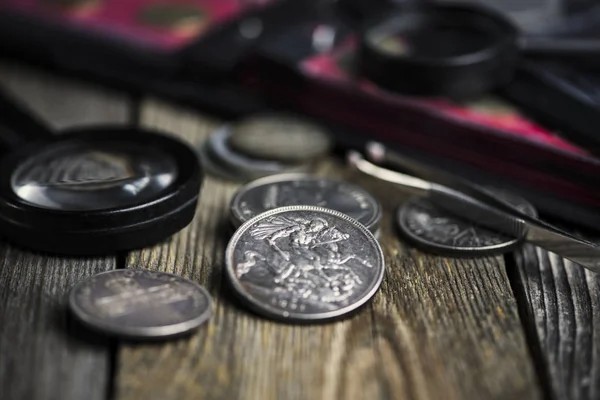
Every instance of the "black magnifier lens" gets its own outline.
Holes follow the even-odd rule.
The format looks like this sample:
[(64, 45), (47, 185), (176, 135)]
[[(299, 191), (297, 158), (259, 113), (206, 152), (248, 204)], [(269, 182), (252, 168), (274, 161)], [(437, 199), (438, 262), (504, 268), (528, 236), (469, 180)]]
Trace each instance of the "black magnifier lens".
[(202, 181), (202, 172), (196, 153), (186, 143), (162, 133), (114, 127), (105, 127), (74, 131), (56, 136), (53, 140), (26, 145), (4, 157), (0, 165), (0, 231), (10, 241), (23, 246), (54, 253), (80, 255), (112, 253), (150, 245), (166, 238), (186, 226), (194, 216)]
[(365, 76), (381, 86), (392, 90), (411, 95), (442, 95), (461, 98), (479, 94), (509, 80), (517, 60), (517, 30), (509, 21), (493, 10), (475, 5), (455, 4), (437, 4), (388, 11), (367, 23), (361, 35), (360, 52), (360, 69)]
[(446, 26), (439, 24), (430, 26), (425, 24), (404, 25), (399, 21), (392, 20), (387, 22), (384, 26), (369, 32), (368, 39), (371, 45), (376, 47), (379, 51), (384, 52), (392, 56), (421, 58), (434, 60), (452, 57), (460, 57), (484, 50), (494, 41), (494, 37), (488, 33), (465, 27)]
[(54, 253), (76, 255), (106, 254), (147, 246), (165, 239), (189, 224), (194, 216), (204, 174), (195, 151), (186, 143), (169, 135), (153, 131), (110, 126), (71, 130), (58, 135), (28, 113), (25, 108), (0, 90), (0, 235), (12, 242), (21, 246)]
[(116, 141), (94, 145), (89, 143), (60, 143), (32, 156), (21, 163), (12, 174), (11, 188), (20, 199), (34, 206), (55, 210), (74, 211), (87, 211), (117, 208), (150, 201), (174, 183), (178, 174), (178, 166), (173, 156), (158, 148), (153, 148), (143, 144), (136, 145)]

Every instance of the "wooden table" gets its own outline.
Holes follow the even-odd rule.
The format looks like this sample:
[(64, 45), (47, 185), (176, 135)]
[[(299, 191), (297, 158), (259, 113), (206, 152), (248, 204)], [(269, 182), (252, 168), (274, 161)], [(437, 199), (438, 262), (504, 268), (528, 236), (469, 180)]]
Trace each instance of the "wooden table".
[[(393, 211), (407, 197), (369, 181), (359, 182), (384, 203), (382, 244), (388, 267), (381, 290), (367, 306), (349, 320), (313, 326), (295, 326), (272, 322), (249, 313), (234, 298), (223, 282), (224, 251), (229, 238), (227, 204), (239, 185), (208, 177), (204, 184), (195, 219), (189, 226), (160, 245), (127, 253), (95, 258), (69, 258), (41, 255), (0, 242), (0, 400), (209, 399), (503, 399), (600, 399), (600, 278), (552, 254), (528, 245), (507, 256), (467, 259), (440, 258), (415, 250), (401, 241), (393, 229)], [(65, 311), (65, 295), (74, 284), (91, 275), (116, 268), (144, 268), (178, 273), (206, 286), (215, 300), (214, 318), (190, 337), (158, 344), (136, 344), (114, 341), (79, 329)], [(154, 99), (134, 99), (107, 89), (70, 81), (20, 66), (1, 64), (0, 83), (56, 128), (105, 122), (115, 122), (163, 129), (197, 145), (219, 124), (219, 120), (190, 109), (177, 108)], [(357, 179), (338, 160), (325, 160), (318, 168), (317, 174)]]

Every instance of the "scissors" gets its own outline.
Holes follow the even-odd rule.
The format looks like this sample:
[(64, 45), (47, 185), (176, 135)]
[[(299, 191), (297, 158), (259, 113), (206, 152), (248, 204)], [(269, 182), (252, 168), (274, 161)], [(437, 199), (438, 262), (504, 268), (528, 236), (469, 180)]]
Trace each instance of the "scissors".
[(371, 142), (366, 145), (367, 156), (375, 162), (388, 161), (409, 172), (411, 175), (383, 168), (367, 160), (358, 151), (350, 151), (347, 156), (349, 164), (362, 173), (399, 186), (418, 196), (425, 196), (437, 206), (457, 216), (502, 233), (516, 237), (523, 237), (526, 241), (570, 260), (594, 272), (600, 272), (600, 246), (562, 230), (533, 216), (528, 215), (483, 188), (464, 179), (416, 162), (396, 153), (391, 152), (379, 143)]

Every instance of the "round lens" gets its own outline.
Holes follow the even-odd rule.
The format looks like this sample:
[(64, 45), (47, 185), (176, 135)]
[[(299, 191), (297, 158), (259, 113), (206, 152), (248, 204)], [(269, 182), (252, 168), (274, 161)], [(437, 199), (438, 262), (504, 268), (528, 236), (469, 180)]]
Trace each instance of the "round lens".
[(150, 201), (171, 185), (177, 178), (177, 164), (171, 156), (158, 149), (147, 146), (116, 142), (91, 145), (80, 143), (62, 144), (48, 149), (26, 159), (14, 172), (11, 181), (12, 189), (17, 196), (25, 201), (42, 208), (69, 211), (87, 211), (119, 208)]
[(488, 48), (493, 38), (484, 31), (468, 26), (457, 26), (449, 25), (439, 21), (430, 23), (423, 21), (411, 24), (399, 24), (398, 20), (392, 19), (373, 29), (369, 36), (371, 43), (381, 51), (394, 56), (405, 56), (434, 59), (452, 57), (457, 57), (477, 52)]

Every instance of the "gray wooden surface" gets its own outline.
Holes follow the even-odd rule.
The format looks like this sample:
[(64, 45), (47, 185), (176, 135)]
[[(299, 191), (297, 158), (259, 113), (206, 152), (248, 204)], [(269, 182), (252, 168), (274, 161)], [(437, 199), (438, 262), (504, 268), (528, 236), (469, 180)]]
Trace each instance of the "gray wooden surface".
[[(93, 400), (105, 399), (109, 383), (110, 348), (107, 341), (73, 328), (65, 312), (65, 296), (72, 285), (93, 274), (115, 268), (115, 257), (87, 258), (65, 258), (44, 256), (0, 242), (0, 400), (31, 400), (40, 399), (63, 400), (80, 399)], [(102, 90), (74, 84), (17, 67), (3, 65), (0, 69), (0, 83), (14, 96), (25, 103), (56, 127), (68, 127), (102, 121), (125, 122), (128, 114), (128, 103), (121, 95), (109, 94)]]
[(520, 301), (532, 351), (537, 358), (538, 368), (542, 379), (548, 387), (548, 392), (556, 399), (591, 400), (600, 398), (600, 276), (556, 255), (527, 244), (524, 248), (514, 254), (513, 277), (515, 291)]
[[(369, 399), (373, 398), (444, 399), (536, 399), (540, 394), (502, 259), (457, 260), (434, 257), (411, 250), (401, 244), (392, 230), (391, 214), (403, 198), (401, 192), (390, 198), (388, 188), (372, 185), (368, 189), (385, 204), (382, 240), (388, 267), (383, 286), (373, 301), (351, 319), (317, 326), (289, 326), (268, 321), (249, 313), (235, 300), (222, 278), (224, 251), (231, 233), (228, 224), (228, 204), (239, 185), (211, 178), (205, 182), (196, 217), (190, 226), (160, 245), (132, 253), (127, 259), (126, 267), (142, 267), (184, 274), (207, 285), (215, 300), (216, 312), (210, 323), (191, 338), (162, 346), (150, 345), (120, 346), (117, 365), (116, 394), (117, 399), (255, 399)], [(143, 105), (141, 119), (143, 125), (178, 134), (197, 147), (217, 125), (213, 119), (151, 101)], [(359, 180), (339, 163), (331, 160), (319, 164), (318, 175)]]
[[(546, 258), (546, 253), (527, 247), (506, 258), (453, 259), (428, 255), (403, 244), (393, 229), (392, 214), (406, 195), (352, 174), (338, 160), (324, 160), (317, 168), (318, 175), (345, 178), (359, 184), (379, 198), (385, 207), (381, 242), (389, 266), (381, 289), (370, 303), (349, 319), (320, 325), (294, 326), (272, 322), (248, 312), (233, 296), (223, 279), (223, 253), (231, 232), (228, 222), (228, 202), (240, 185), (206, 177), (196, 215), (190, 225), (161, 244), (130, 252), (117, 267), (117, 257), (91, 258), (64, 258), (37, 254), (0, 242), (0, 399), (86, 399), (393, 399), (538, 399), (545, 395), (560, 399), (592, 399), (598, 397), (598, 278), (571, 265), (564, 269), (559, 258)], [(189, 337), (155, 344), (119, 343), (85, 331), (68, 319), (65, 310), (65, 294), (73, 284), (92, 274), (119, 267), (147, 268), (178, 273), (206, 285), (215, 300), (215, 313), (211, 321)], [(0, 82), (56, 128), (110, 121), (126, 123), (135, 110), (125, 96), (89, 85), (65, 81), (36, 71), (6, 65), (0, 66)], [(182, 137), (195, 147), (221, 122), (210, 116), (150, 99), (143, 102), (139, 111), (142, 125), (157, 128)]]

